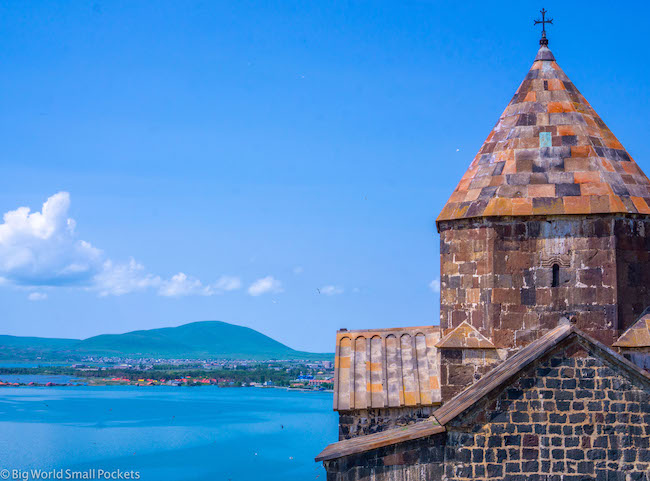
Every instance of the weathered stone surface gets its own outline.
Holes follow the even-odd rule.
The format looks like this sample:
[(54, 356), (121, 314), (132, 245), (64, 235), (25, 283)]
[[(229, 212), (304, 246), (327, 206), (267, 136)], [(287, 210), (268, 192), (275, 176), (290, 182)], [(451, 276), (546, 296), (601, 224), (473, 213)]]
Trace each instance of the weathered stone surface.
[(399, 408), (367, 409), (348, 411), (339, 413), (339, 440), (348, 439), (358, 436), (366, 435), (384, 431), (388, 429), (409, 425), (428, 419), (436, 408), (428, 405), (420, 407), (403, 407)]
[(449, 423), (446, 432), (324, 462), (330, 481), (395, 481), (429, 479), (466, 480), (479, 479), (520, 480), (528, 479), (571, 480), (645, 479), (650, 467), (650, 387), (647, 380), (628, 375), (580, 341), (573, 339), (559, 345), (555, 351), (526, 368), (522, 374)]
[(640, 318), (627, 330), (620, 336), (614, 344), (615, 347), (624, 348), (650, 348), (650, 310), (646, 310)]
[(460, 324), (460, 325), (444, 335), (444, 336), (436, 345), (437, 348), (442, 349), (494, 349), (495, 347), (493, 343), (479, 332), (472, 325), (465, 321)]
[[(610, 346), (626, 328), (633, 324), (650, 302), (650, 259), (644, 238), (650, 235), (650, 219), (629, 219), (613, 216), (605, 217), (550, 217), (543, 222), (535, 219), (497, 219), (461, 220), (440, 223), (441, 245), (445, 246), (441, 258), (441, 297), (440, 324), (444, 332), (459, 326), (461, 322), (467, 321), (498, 348), (516, 349), (525, 345), (556, 325), (560, 317), (567, 315), (575, 317), (578, 327)], [(471, 258), (471, 262), (489, 266), (483, 274), (460, 274), (462, 265)], [(464, 285), (475, 281), (479, 286), (479, 293), (468, 296)], [(553, 271), (555, 264), (558, 271), (554, 286)]]
[(388, 329), (364, 330), (353, 331), (343, 330), (338, 332), (335, 359), (334, 392), (334, 409), (341, 412), (387, 408), (432, 406), (440, 404), (439, 355), (435, 346), (441, 337), (439, 328), (430, 326)]
[[(377, 444), (373, 437), (341, 441), (370, 451), (336, 451), (340, 458), (325, 457), (329, 480), (401, 481), (427, 479), (582, 480), (649, 479), (650, 389), (647, 382), (635, 384), (617, 365), (609, 365), (583, 343), (567, 345), (554, 357), (538, 361), (534, 368), (496, 394), (481, 398), (467, 386), (482, 387), (513, 365), (500, 363), (507, 357), (518, 363), (526, 354), (524, 347), (544, 345), (562, 317), (608, 347), (633, 325), (650, 302), (650, 181), (558, 66), (549, 50), (543, 45), (530, 71), (436, 221), (440, 238), (440, 332), (348, 332), (337, 335), (335, 382), (335, 408), (341, 413), (341, 438), (384, 431), (374, 435), (395, 445)], [(650, 370), (650, 323), (640, 323), (619, 340), (618, 349), (637, 365)], [(438, 401), (442, 401), (440, 416), (459, 405), (465, 410), (477, 405), (459, 418), (448, 416), (443, 424), (447, 432), (419, 431), (423, 438), (410, 437), (427, 423), (404, 428), (398, 442), (389, 428), (423, 420)], [(441, 334), (448, 336), (436, 346)]]

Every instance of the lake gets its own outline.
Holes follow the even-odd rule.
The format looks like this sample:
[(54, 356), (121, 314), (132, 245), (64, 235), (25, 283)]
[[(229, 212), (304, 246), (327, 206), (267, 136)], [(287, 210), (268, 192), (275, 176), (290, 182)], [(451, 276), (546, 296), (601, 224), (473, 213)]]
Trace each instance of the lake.
[(65, 384), (73, 382), (76, 384), (84, 384), (87, 382), (77, 376), (57, 375), (29, 374), (27, 375), (17, 374), (0, 374), (0, 381), (3, 382), (24, 384), (28, 384), (31, 382), (38, 384), (46, 384), (50, 382), (57, 384)]
[(197, 387), (135, 386), (80, 387), (0, 388), (0, 469), (60, 468), (84, 471), (93, 468), (109, 471), (120, 469), (138, 471), (142, 480), (182, 481), (325, 480), (325, 471), (312, 459), (329, 443), (337, 440), (337, 414), (332, 412), (332, 393), (288, 391), (279, 389)]

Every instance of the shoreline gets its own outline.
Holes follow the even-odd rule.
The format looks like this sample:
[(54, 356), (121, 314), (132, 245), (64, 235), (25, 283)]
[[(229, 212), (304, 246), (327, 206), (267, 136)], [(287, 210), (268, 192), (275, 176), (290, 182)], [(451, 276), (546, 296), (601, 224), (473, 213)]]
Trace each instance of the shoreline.
[(101, 387), (122, 386), (145, 387), (187, 387), (192, 388), (196, 387), (211, 386), (223, 389), (244, 389), (248, 388), (265, 389), (277, 389), (289, 391), (304, 392), (322, 392), (333, 393), (333, 389), (315, 389), (293, 388), (286, 386), (223, 386), (216, 384), (204, 384), (200, 383), (192, 384), (150, 384), (136, 383), (100, 382), (87, 382), (80, 379), (75, 382), (63, 383), (47, 382), (49, 383), (38, 383), (34, 382), (26, 383), (17, 383), (0, 381), (0, 388), (7, 387), (41, 388), (44, 387)]

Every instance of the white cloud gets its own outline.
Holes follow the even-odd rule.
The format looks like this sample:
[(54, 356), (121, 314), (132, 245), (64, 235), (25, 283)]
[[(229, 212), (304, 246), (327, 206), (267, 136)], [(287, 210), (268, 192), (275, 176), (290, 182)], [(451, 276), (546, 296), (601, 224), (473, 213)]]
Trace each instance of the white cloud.
[(282, 285), (280, 281), (271, 276), (266, 276), (255, 281), (250, 285), (248, 289), (248, 293), (252, 296), (258, 296), (267, 293), (279, 293), (283, 291)]
[[(43, 286), (56, 287), (76, 287), (98, 292), (100, 296), (119, 295), (152, 289), (156, 289), (159, 295), (175, 297), (191, 295), (213, 295), (241, 288), (241, 279), (230, 276), (222, 276), (213, 285), (205, 285), (200, 280), (180, 272), (167, 280), (148, 272), (143, 265), (132, 259), (126, 263), (116, 262), (107, 257), (103, 251), (94, 247), (89, 242), (75, 238), (76, 221), (68, 216), (71, 196), (66, 192), (60, 192), (47, 199), (40, 212), (31, 212), (28, 207), (22, 207), (4, 214), (0, 230), (0, 286), (37, 287)], [(33, 292), (27, 297), (31, 300), (40, 300), (46, 297), (45, 293)]]
[(143, 265), (137, 263), (133, 258), (127, 263), (114, 263), (110, 260), (105, 261), (100, 272), (93, 278), (94, 284), (91, 289), (97, 290), (101, 296), (115, 295), (117, 296), (160, 286), (162, 282), (160, 277), (147, 273)]
[(320, 293), (329, 296), (342, 294), (344, 291), (343, 287), (331, 285), (327, 285), (319, 289)]
[(160, 295), (168, 297), (176, 297), (192, 295), (200, 295), (209, 296), (213, 294), (213, 289), (209, 286), (204, 286), (199, 279), (189, 277), (181, 272), (171, 277), (170, 280), (163, 281), (158, 292)]
[(225, 276), (221, 276), (213, 286), (215, 290), (222, 291), (230, 291), (240, 289), (242, 285), (240, 278), (231, 276), (227, 276), (223, 275)]
[(103, 253), (89, 243), (82, 240), (76, 240), (74, 236), (75, 221), (67, 216), (71, 198), (67, 192), (60, 192), (50, 197), (43, 205), (42, 212), (30, 212), (29, 207), (22, 207), (4, 214), (3, 218), (4, 222), (0, 225), (0, 275), (12, 284), (36, 286), (86, 285), (101, 268), (103, 260)]
[(48, 297), (46, 293), (38, 292), (33, 292), (28, 295), (28, 300), (33, 301), (40, 301), (44, 300)]
[(293, 272), (295, 275), (299, 275), (303, 273), (304, 270), (302, 266), (297, 266), (293, 268)]
[(430, 288), (432, 292), (437, 293), (441, 292), (440, 291), (440, 281), (437, 279), (433, 279), (429, 284), (429, 288)]

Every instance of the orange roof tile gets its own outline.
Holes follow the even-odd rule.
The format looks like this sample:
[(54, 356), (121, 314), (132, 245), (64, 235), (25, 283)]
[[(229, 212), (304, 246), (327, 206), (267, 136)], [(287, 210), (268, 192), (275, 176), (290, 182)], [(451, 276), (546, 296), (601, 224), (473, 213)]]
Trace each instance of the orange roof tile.
[(548, 46), (541, 46), (532, 67), (440, 214), (437, 221), (477, 217), (617, 213), (650, 214), (650, 181), (598, 115), (557, 64)]

